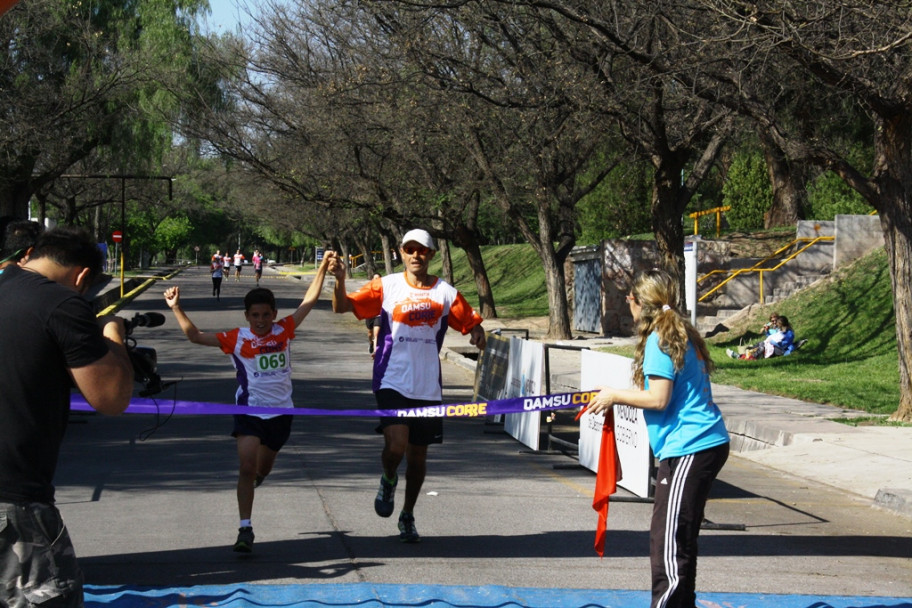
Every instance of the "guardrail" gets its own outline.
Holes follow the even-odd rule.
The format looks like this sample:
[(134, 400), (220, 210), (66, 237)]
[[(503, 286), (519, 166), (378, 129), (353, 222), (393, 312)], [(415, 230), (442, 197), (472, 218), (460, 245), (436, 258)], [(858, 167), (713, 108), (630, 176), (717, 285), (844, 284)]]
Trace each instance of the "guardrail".
[[(697, 279), (698, 284), (716, 274), (729, 274), (729, 276), (697, 299), (701, 302), (738, 276), (756, 272), (759, 276), (759, 304), (765, 304), (764, 287), (764, 273), (776, 271), (812, 246), (822, 241), (835, 241), (835, 236), (820, 236), (816, 237), (800, 237), (789, 243), (749, 268), (733, 270), (714, 270)], [(778, 262), (775, 266), (768, 268), (759, 267), (777, 258), (792, 247), (801, 243), (806, 244)]]
[(689, 214), (688, 217), (694, 220), (694, 235), (699, 235), (699, 218), (709, 215), (716, 214), (716, 237), (720, 237), (721, 223), (721, 214), (726, 211), (730, 210), (732, 206), (721, 206), (714, 208), (700, 211)]
[[(362, 263), (363, 263), (364, 253), (358, 253), (360, 254), (350, 255), (350, 264), (352, 268), (354, 268)], [(383, 259), (383, 250), (372, 250), (371, 255), (375, 262)], [(395, 257), (396, 254), (396, 249), (391, 249)]]

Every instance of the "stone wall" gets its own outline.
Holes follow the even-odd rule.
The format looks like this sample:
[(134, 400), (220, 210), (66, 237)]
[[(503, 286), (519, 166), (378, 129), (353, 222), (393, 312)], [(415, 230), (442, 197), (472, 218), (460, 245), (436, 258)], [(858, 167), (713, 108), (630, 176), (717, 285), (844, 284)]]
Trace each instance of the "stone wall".
[(633, 322), (625, 298), (633, 278), (637, 272), (657, 265), (659, 257), (655, 241), (609, 240), (602, 243), (603, 252), (602, 261), (602, 307), (601, 324), (603, 336), (627, 336), (633, 334)]
[[(568, 279), (572, 276), (573, 329), (610, 336), (632, 335), (633, 322), (624, 298), (635, 272), (658, 265), (659, 256), (655, 241), (608, 240), (596, 246), (575, 248), (569, 257)], [(783, 296), (839, 266), (862, 256), (885, 243), (878, 216), (840, 215), (833, 221), (799, 221), (796, 230), (796, 238), (813, 238), (819, 236), (834, 236), (835, 240), (817, 242), (777, 270), (762, 273), (762, 293), (768, 302)], [(738, 309), (758, 303), (761, 291), (761, 274), (752, 272), (730, 281), (708, 302), (701, 303), (701, 315), (709, 309)], [(698, 242), (698, 277), (704, 277), (713, 270), (729, 270), (752, 267), (758, 259), (731, 258), (729, 242), (704, 240), (699, 237), (687, 237)], [(700, 282), (697, 290), (702, 294), (728, 276), (718, 272)], [(774, 268), (779, 262), (771, 260), (764, 267)], [(601, 277), (597, 271), (597, 260), (601, 260)]]
[(885, 245), (883, 229), (878, 215), (837, 215), (835, 223), (836, 245), (833, 260), (833, 267), (835, 268), (864, 256), (875, 248)]
[[(657, 266), (660, 261), (655, 241), (607, 240), (596, 246), (579, 247), (574, 249), (569, 258), (573, 269), (567, 276), (574, 276), (572, 293), (574, 330), (598, 333), (605, 336), (632, 336), (633, 324), (625, 298), (634, 275), (639, 271)], [(698, 271), (701, 276), (715, 269), (724, 269), (728, 268), (730, 245), (726, 241), (700, 241), (698, 252)]]

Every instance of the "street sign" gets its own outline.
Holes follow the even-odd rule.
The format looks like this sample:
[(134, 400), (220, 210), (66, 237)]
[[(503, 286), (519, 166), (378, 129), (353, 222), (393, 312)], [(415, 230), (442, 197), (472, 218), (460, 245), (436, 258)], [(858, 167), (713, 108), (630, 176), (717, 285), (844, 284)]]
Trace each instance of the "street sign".
[(112, 233), (112, 240), (116, 243), (117, 243), (121, 242), (123, 238), (123, 234), (122, 231), (117, 230)]

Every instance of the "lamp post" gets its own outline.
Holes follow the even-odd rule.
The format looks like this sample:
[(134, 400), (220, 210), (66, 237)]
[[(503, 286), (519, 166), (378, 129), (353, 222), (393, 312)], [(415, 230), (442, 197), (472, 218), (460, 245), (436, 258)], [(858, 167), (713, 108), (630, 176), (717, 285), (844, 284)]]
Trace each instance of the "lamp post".
[(168, 183), (168, 197), (169, 201), (173, 201), (173, 177), (160, 175), (146, 175), (124, 174), (119, 175), (103, 174), (64, 174), (59, 177), (70, 179), (117, 179), (121, 180), (121, 208), (120, 229), (119, 231), (121, 240), (120, 247), (120, 297), (124, 297), (124, 264), (125, 254), (127, 247), (127, 234), (125, 218), (125, 188), (126, 180), (166, 180)]

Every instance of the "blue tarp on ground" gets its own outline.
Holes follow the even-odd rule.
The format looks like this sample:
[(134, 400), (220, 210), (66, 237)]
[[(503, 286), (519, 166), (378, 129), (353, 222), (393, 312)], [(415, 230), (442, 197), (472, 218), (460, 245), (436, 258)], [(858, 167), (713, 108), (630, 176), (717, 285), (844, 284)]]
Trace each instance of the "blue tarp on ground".
[[(645, 591), (521, 588), (498, 586), (465, 587), (460, 586), (351, 583), (347, 584), (253, 585), (235, 585), (153, 588), (135, 588), (127, 586), (86, 586), (86, 608), (157, 608), (199, 606), (234, 608), (250, 607), (263, 608), (530, 608), (621, 608), (649, 606), (649, 593)], [(744, 594), (733, 593), (699, 593), (696, 605), (705, 608), (912, 608), (912, 598)]]

